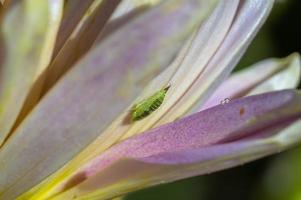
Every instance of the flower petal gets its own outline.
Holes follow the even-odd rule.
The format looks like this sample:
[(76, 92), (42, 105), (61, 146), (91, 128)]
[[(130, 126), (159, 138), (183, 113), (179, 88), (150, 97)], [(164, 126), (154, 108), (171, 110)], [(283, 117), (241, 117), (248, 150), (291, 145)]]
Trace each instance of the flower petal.
[(138, 8), (144, 7), (148, 7), (153, 6), (159, 3), (160, 2), (162, 2), (162, 0), (138, 0), (140, 1), (134, 0), (126, 0), (122, 1), (116, 10), (113, 14), (111, 19), (110, 20), (112, 21), (125, 15), (128, 14)]
[[(1, 198), (10, 199), (36, 184), (63, 165), (98, 136), (109, 124), (137, 95), (143, 86), (139, 81), (147, 79), (152, 74), (166, 65), (177, 52), (179, 48), (198, 24), (206, 18), (215, 5), (217, 1), (193, 0), (174, 0), (165, 2), (145, 13), (110, 37), (87, 55), (68, 73), (61, 80), (42, 100), (18, 128), (0, 152), (1, 165), (0, 188)], [(127, 35), (126, 40), (123, 38)]]
[[(200, 49), (205, 52), (213, 54), (221, 41), (222, 41), (230, 26), (236, 10), (238, 5), (238, 1), (231, 1), (231, 3), (223, 1), (221, 1), (219, 5), (214, 12), (210, 17), (201, 27), (198, 34), (194, 34), (191, 38), (186, 44), (175, 61), (162, 73), (144, 89), (143, 93), (136, 99), (134, 103), (138, 102), (152, 94), (152, 93), (161, 89), (168, 84), (168, 81), (172, 76), (182, 62), (182, 60), (186, 55), (192, 43), (194, 47), (192, 52), (190, 52), (190, 57), (194, 58), (191, 60), (186, 58), (186, 62), (189, 62), (198, 57)], [(141, 127), (147, 119), (135, 122), (136, 123), (129, 123), (125, 124), (124, 120), (128, 115), (128, 110), (130, 110), (133, 105), (131, 105), (120, 114), (120, 115), (105, 131), (104, 135), (110, 135), (113, 131), (116, 138), (123, 137), (136, 133), (134, 130)], [(111, 143), (108, 143), (104, 137), (100, 136), (88, 147), (75, 158), (72, 162), (77, 164), (72, 165), (78, 165), (78, 163), (83, 163), (87, 161), (97, 155), (111, 145)], [(153, 113), (149, 118), (153, 117), (155, 113)], [(210, 58), (203, 57), (205, 60)], [(156, 112), (161, 109), (162, 105)], [(209, 31), (211, 34), (207, 35)], [(164, 102), (168, 101), (167, 98)], [(186, 65), (190, 67), (190, 65)]]
[[(71, 3), (67, 4), (69, 8), (70, 7), (64, 20), (61, 29), (61, 34), (58, 41), (56, 48), (60, 48), (56, 53), (54, 58), (51, 64), (47, 70), (47, 75), (43, 92), (46, 93), (57, 81), (57, 80), (73, 66), (75, 62), (79, 60), (91, 47), (96, 39), (98, 35), (102, 30), (109, 18), (120, 1), (121, 0), (113, 0), (109, 1), (99, 0), (94, 0), (93, 2), (85, 1), (71, 1)], [(78, 12), (77, 10), (79, 7), (81, 12), (83, 12), (81, 7), (85, 7), (86, 6), (88, 7), (82, 15), (78, 16)], [(76, 21), (77, 17), (81, 17)], [(77, 22), (77, 24), (72, 25)]]
[(155, 126), (169, 122), (174, 120), (188, 112), (195, 103), (204, 102), (209, 98), (211, 94), (224, 80), (231, 72), (247, 48), (266, 19), (270, 12), (274, 2), (273, 0), (268, 1), (254, 0), (249, 0), (245, 1), (240, 1), (239, 9), (237, 13), (230, 29), (226, 37), (221, 45), (210, 61), (194, 83), (184, 95), (169, 109), (167, 113), (157, 121)]
[[(172, 121), (181, 117), (191, 109), (194, 104), (207, 100), (211, 93), (230, 73), (265, 20), (270, 12), (274, 1), (249, 0), (239, 2), (238, 10), (234, 9), (228, 13), (224, 11), (225, 17), (221, 12), (217, 12), (216, 16), (211, 19), (205, 27), (201, 27), (200, 32), (190, 45), (192, 45), (180, 60), (180, 67), (174, 71), (170, 71), (158, 78), (150, 87), (153, 88), (158, 86), (162, 88), (162, 84), (171, 86), (165, 99), (165, 103), (151, 116), (135, 124), (125, 135), (122, 139), (126, 138), (149, 129)], [(230, 2), (226, 1), (220, 1), (225, 7), (230, 7)], [(238, 2), (231, 1), (232, 7)], [(234, 18), (231, 18), (231, 13)], [(228, 19), (228, 24), (225, 20)]]
[[(89, 198), (94, 199), (106, 199), (143, 187), (219, 170), (238, 165), (282, 150), (301, 142), (301, 97), (301, 93), (290, 90), (270, 93), (235, 100), (228, 104), (214, 107), (170, 124), (159, 127), (129, 139), (113, 147), (80, 169), (62, 188), (63, 193), (53, 199), (67, 199), (75, 196), (79, 199)], [(285, 128), (296, 120), (300, 120), (290, 127)]]
[[(117, 28), (114, 20), (118, 17), (128, 14), (129, 11), (141, 6), (151, 5), (156, 3), (160, 0), (144, 0), (140, 1), (130, 0), (124, 0), (120, 2), (120, 0), (113, 0), (109, 1), (101, 0), (95, 0), (81, 1), (75, 0), (67, 3), (67, 9), (60, 31), (57, 44), (56, 46), (55, 57), (47, 72), (47, 81), (45, 81), (45, 85), (43, 91), (45, 93), (56, 83), (58, 79), (72, 67), (74, 63), (82, 57), (92, 46), (95, 43), (94, 47), (104, 39), (103, 35), (112, 33), (112, 31), (108, 32), (112, 24), (110, 24), (112, 20), (116, 30)], [(110, 16), (110, 19), (108, 23), (107, 22)]]
[(40, 57), (41, 62), (38, 69), (37, 67), (36, 77), (33, 81), (31, 88), (29, 92), (22, 108), (14, 125), (12, 132), (24, 119), (37, 103), (39, 101), (42, 91), (46, 76), (45, 73), (49, 65), (52, 55), (56, 39), (63, 12), (63, 2), (59, 0), (55, 0), (51, 1), (49, 24), (49, 30), (45, 38), (43, 50), (41, 54), (41, 59)]
[(89, 7), (95, 0), (84, 0), (86, 1), (78, 0), (73, 0), (69, 1), (64, 1), (66, 2), (64, 8), (64, 14), (60, 28), (53, 56), (56, 56), (59, 51), (62, 47), (77, 25), (82, 18), (86, 11)]
[(0, 96), (0, 145), (5, 141), (10, 132), (35, 81), (40, 77), (41, 73), (49, 63), (62, 12), (63, 2), (59, 0), (41, 2), (38, 0), (28, 0), (24, 1), (18, 1), (9, 9), (3, 23), (2, 28), (4, 40), (5, 41), (3, 63), (1, 70), (0, 85), (1, 85)]
[(300, 56), (297, 52), (288, 57), (291, 58), (291, 62), (287, 68), (282, 73), (276, 74), (269, 79), (265, 81), (250, 91), (250, 95), (258, 94), (270, 91), (282, 90), (287, 89), (293, 89), (297, 88), (300, 83), (301, 79), (301, 63)]
[[(49, 177), (50, 181), (44, 181), (46, 182), (37, 188), (43, 187), (42, 191), (41, 193), (49, 191), (49, 187), (52, 187), (62, 181), (67, 178), (70, 173), (78, 168), (78, 167), (103, 151), (111, 145), (123, 135), (125, 130), (132, 124), (125, 124), (123, 120), (127, 117), (132, 105), (130, 105), (121, 115), (118, 119), (113, 122), (96, 140), (77, 156), (66, 165), (61, 171), (56, 173), (53, 177)], [(235, 0), (234, 3), (228, 4), (222, 4), (221, 8), (218, 9), (222, 11), (221, 16), (233, 18), (235, 13), (236, 8), (238, 4)], [(213, 20), (213, 21), (217, 21), (218, 25), (219, 25), (221, 30), (226, 33), (228, 29), (220, 26), (225, 22), (218, 20), (218, 13), (217, 11)], [(32, 193), (36, 193), (38, 197), (41, 194), (37, 194), (36, 189), (34, 189)], [(216, 24), (214, 23), (209, 25), (212, 29)], [(231, 20), (227, 19), (229, 26), (231, 25)], [(148, 82), (142, 79), (143, 85)], [(209, 46), (206, 42), (206, 45), (209, 49)], [(222, 38), (218, 39), (222, 41)], [(215, 32), (218, 34), (218, 31)], [(114, 132), (114, 134), (110, 133)], [(211, 50), (214, 51), (214, 49)]]
[(157, 4), (163, 0), (139, 0), (141, 1), (133, 0), (122, 0), (110, 18), (103, 31), (100, 33), (95, 42), (94, 45), (96, 45), (100, 42), (106, 37), (113, 33), (115, 31), (119, 29), (133, 19), (138, 16), (146, 10)]
[[(198, 59), (200, 63), (206, 63), (211, 57), (224, 39), (225, 36), (228, 32), (236, 13), (239, 1), (230, 1), (232, 2), (221, 1), (215, 12), (201, 28), (198, 33), (194, 35), (186, 45), (177, 59), (172, 65), (150, 84), (136, 102), (148, 96), (153, 92), (165, 86), (172, 77), (178, 68), (180, 64), (186, 63), (186, 66), (182, 65), (182, 74), (188, 68), (192, 68), (191, 73), (194, 73), (193, 69), (198, 67), (201, 72), (204, 67), (203, 65), (198, 66), (193, 64), (196, 58)], [(51, 178), (57, 181), (50, 181), (53, 182), (58, 182), (68, 177), (66, 174), (69, 174), (79, 166), (88, 161), (103, 151), (112, 144), (112, 137), (117, 138), (125, 134), (126, 131), (131, 130), (124, 136), (126, 137), (139, 132), (139, 128), (144, 125), (145, 120), (131, 124), (124, 124), (124, 120), (127, 116), (131, 106), (123, 112), (118, 119), (113, 122), (100, 137), (96, 140), (70, 162), (68, 164), (63, 170), (56, 175), (55, 176), (59, 178)], [(266, 8), (259, 7), (258, 16), (263, 13), (267, 12)], [(50, 188), (59, 183), (46, 183), (45, 189), (46, 191), (49, 184)], [(187, 53), (190, 49), (191, 45), (193, 45), (192, 49), (187, 56)], [(199, 58), (200, 51), (203, 52), (203, 56)], [(164, 102), (168, 102), (168, 96), (167, 96)], [(153, 113), (149, 118), (153, 117), (155, 113)], [(181, 77), (179, 73), (177, 78)], [(110, 134), (114, 131), (114, 135)], [(110, 137), (106, 137), (106, 135), (110, 135)], [(180, 80), (178, 83), (182, 84)], [(174, 86), (176, 89), (178, 86)]]
[[(283, 59), (268, 59), (255, 64), (249, 67), (244, 70), (237, 72), (232, 75), (218, 88), (210, 99), (203, 105), (202, 105), (201, 109), (206, 109), (214, 106), (220, 104), (221, 101), (227, 98), (231, 99), (251, 95), (258, 94), (271, 91), (287, 89), (292, 89), (297, 87), (300, 81), (301, 73), (301, 69), (300, 54), (295, 53)], [(198, 109), (200, 107), (196, 106)]]

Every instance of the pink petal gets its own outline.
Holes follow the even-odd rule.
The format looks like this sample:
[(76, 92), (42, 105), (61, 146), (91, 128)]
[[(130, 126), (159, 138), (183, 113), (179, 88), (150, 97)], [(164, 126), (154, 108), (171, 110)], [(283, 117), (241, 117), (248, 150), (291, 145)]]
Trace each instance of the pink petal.
[(47, 94), (18, 128), (0, 151), (1, 170), (0, 183), (0, 192), (3, 198), (10, 199), (33, 186), (52, 173), (67, 162), (96, 138), (124, 108), (126, 108), (142, 89), (143, 85), (138, 83), (142, 80), (147, 80), (150, 74), (154, 74), (168, 64), (177, 53), (179, 48), (198, 24), (206, 18), (214, 7), (215, 1), (209, 2), (202, 0), (174, 0), (168, 1), (148, 11), (112, 35), (100, 45), (88, 54), (58, 82), (54, 88)]
[(280, 59), (268, 59), (255, 64), (242, 71), (236, 72), (232, 75), (223, 83), (219, 87), (206, 103), (201, 107), (202, 110), (220, 104), (220, 102), (227, 98), (232, 99), (237, 98), (256, 93), (257, 94), (267, 92), (274, 90), (292, 89), (297, 87), (300, 81), (301, 73), (301, 65), (300, 58), (299, 54), (292, 54), (286, 58)]
[[(80, 176), (82, 178), (80, 182), (66, 183), (64, 189), (74, 186), (74, 188), (64, 193), (60, 196), (65, 198), (71, 195), (88, 196), (92, 195), (98, 191), (102, 194), (106, 194), (106, 188), (117, 187), (116, 190), (119, 191), (118, 186), (128, 188), (126, 183), (133, 184), (136, 188), (138, 181), (141, 185), (144, 181), (152, 180), (152, 184), (158, 184), (162, 180), (169, 181), (194, 175), (206, 173), (230, 167), (274, 153), (295, 144), (301, 140), (300, 133), (295, 137), (296, 141), (292, 140), (280, 145), (272, 139), (285, 127), (296, 120), (301, 118), (301, 93), (288, 90), (286, 91), (276, 92), (239, 99), (225, 105), (220, 105), (193, 115), (173, 123), (162, 126), (131, 138), (121, 143), (114, 146), (82, 168), (73, 176), (73, 180)], [(206, 167), (197, 168), (199, 165), (205, 165)], [(108, 192), (107, 195), (113, 195)]]

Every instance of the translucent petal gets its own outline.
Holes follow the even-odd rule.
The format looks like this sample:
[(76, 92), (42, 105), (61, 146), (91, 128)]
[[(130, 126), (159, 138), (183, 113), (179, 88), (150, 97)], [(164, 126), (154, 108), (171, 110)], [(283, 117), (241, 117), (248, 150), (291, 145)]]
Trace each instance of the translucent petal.
[[(0, 94), (0, 145), (2, 144), (9, 134), (21, 110), (30, 91), (34, 86), (34, 82), (40, 77), (43, 71), (50, 61), (52, 51), (62, 12), (63, 2), (59, 0), (41, 2), (38, 0), (28, 0), (15, 3), (13, 7), (7, 12), (2, 26), (3, 36), (5, 43), (4, 49), (3, 64), (1, 68), (0, 85), (1, 85)], [(39, 88), (35, 91), (35, 92), (39, 93)]]
[[(174, 0), (165, 2), (145, 13), (110, 37), (87, 55), (68, 73), (60, 81), (42, 100), (18, 128), (0, 152), (0, 172), (0, 190), (3, 198), (12, 198), (33, 186), (62, 166), (96, 138), (123, 109), (128, 106), (141, 90), (144, 85), (138, 83), (147, 79), (168, 64), (176, 54), (183, 43), (200, 22), (206, 18), (214, 7), (215, 1), (210, 4), (203, 0)], [(123, 38), (127, 35), (126, 40)], [(150, 21), (153, 23), (145, 23)]]
[[(99, 33), (102, 31), (104, 26), (118, 4), (120, 0), (112, 0), (108, 1), (102, 0), (94, 0), (93, 2), (85, 1), (70, 1), (72, 2), (66, 5), (70, 7), (67, 13), (60, 30), (61, 30), (56, 48), (61, 48), (56, 50), (57, 51), (53, 60), (47, 71), (46, 79), (43, 91), (45, 93), (56, 83), (58, 79), (72, 67), (76, 61), (77, 61), (90, 50)], [(78, 14), (78, 8), (84, 13)], [(87, 9), (83, 12), (82, 9), (87, 5)], [(73, 23), (77, 22), (77, 24)]]
[[(219, 87), (215, 92), (205, 104), (201, 106), (201, 109), (205, 109), (219, 104), (226, 98), (231, 99), (237, 98), (254, 94), (258, 94), (271, 91), (287, 89), (292, 89), (297, 87), (300, 81), (301, 73), (301, 65), (300, 58), (299, 54), (295, 53), (283, 59), (268, 59), (255, 64), (249, 67), (244, 70), (237, 72), (232, 75), (223, 83)], [(200, 108), (198, 104), (194, 110), (199, 110)]]
[[(205, 102), (216, 88), (230, 73), (267, 17), (273, 4), (273, 1), (248, 0), (239, 2), (233, 1), (220, 1), (220, 7), (229, 7), (239, 3), (238, 9), (230, 10), (224, 12), (225, 16), (222, 16), (222, 11), (217, 11), (216, 16), (211, 19), (205, 27), (200, 27), (200, 32), (195, 39), (190, 43), (192, 45), (180, 60), (178, 64), (180, 67), (170, 71), (160, 77), (151, 85), (151, 89), (146, 92), (147, 96), (152, 88), (162, 87), (163, 84), (170, 85), (170, 89), (167, 95), (165, 102), (156, 112), (149, 117), (137, 123), (126, 133), (122, 139), (124, 139), (153, 127), (170, 122), (181, 117), (191, 109), (196, 103)], [(230, 20), (228, 25), (224, 20)], [(233, 18), (228, 15), (233, 14)], [(214, 36), (216, 33), (216, 39)]]

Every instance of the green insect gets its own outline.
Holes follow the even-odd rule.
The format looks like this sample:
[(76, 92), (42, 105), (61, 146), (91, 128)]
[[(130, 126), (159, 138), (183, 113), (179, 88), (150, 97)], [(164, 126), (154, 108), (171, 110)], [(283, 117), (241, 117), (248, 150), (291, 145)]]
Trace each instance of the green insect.
[(131, 112), (131, 121), (138, 121), (148, 116), (149, 115), (161, 106), (163, 102), (167, 92), (170, 87), (171, 86), (167, 86), (154, 94), (148, 98), (134, 105)]

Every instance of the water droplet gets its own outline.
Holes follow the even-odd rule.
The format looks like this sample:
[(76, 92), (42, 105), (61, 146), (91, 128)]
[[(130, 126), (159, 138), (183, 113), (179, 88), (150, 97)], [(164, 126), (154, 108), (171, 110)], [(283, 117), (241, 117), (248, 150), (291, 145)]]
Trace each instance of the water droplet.
[(225, 98), (225, 99), (221, 101), (222, 106), (223, 105), (229, 103), (231, 101), (230, 98)]

